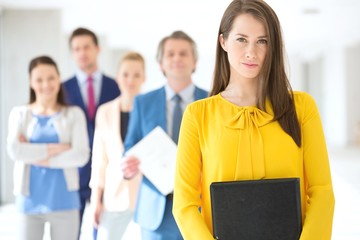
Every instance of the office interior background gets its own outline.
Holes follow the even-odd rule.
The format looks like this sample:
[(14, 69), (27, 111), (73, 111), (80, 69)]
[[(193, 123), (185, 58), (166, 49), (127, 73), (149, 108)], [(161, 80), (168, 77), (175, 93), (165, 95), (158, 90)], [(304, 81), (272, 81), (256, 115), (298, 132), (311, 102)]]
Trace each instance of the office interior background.
[[(214, 63), (218, 28), (221, 17), (230, 0), (102, 0), (0, 0), (0, 161), (0, 204), (12, 203), (14, 199), (12, 193), (12, 170), (13, 164), (6, 152), (7, 118), (12, 107), (26, 103), (29, 95), (28, 64), (33, 57), (45, 54), (54, 58), (58, 64), (63, 80), (74, 74), (75, 69), (68, 43), (68, 38), (73, 29), (82, 26), (90, 29), (97, 33), (100, 38), (101, 52), (99, 62), (100, 68), (109, 75), (114, 76), (121, 55), (128, 50), (138, 51), (145, 56), (147, 80), (142, 90), (144, 92), (154, 89), (164, 84), (165, 80), (155, 59), (157, 44), (165, 36), (176, 30), (182, 30), (191, 35), (198, 44), (199, 56), (197, 68), (193, 78), (194, 82), (205, 89), (210, 89)], [(360, 168), (359, 150), (360, 142), (360, 59), (360, 0), (344, 0), (340, 1), (330, 0), (267, 0), (277, 13), (282, 25), (287, 57), (289, 77), (294, 90), (300, 90), (308, 92), (314, 97), (320, 110), (330, 155), (342, 159), (331, 163), (333, 173), (347, 175), (353, 183), (348, 190), (350, 197), (360, 199), (360, 178), (355, 174)], [(340, 189), (347, 189), (342, 178), (333, 184)], [(352, 222), (349, 231), (359, 237), (360, 233), (351, 227), (355, 224), (360, 224), (358, 219), (356, 223)], [(337, 209), (341, 197), (336, 188)], [(344, 237), (336, 239), (353, 239)]]

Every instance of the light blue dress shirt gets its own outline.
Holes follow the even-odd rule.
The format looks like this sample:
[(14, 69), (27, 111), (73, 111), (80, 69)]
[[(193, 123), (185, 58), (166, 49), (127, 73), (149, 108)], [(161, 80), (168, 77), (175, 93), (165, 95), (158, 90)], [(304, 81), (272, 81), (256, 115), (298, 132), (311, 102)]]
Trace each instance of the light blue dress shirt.
[[(176, 93), (166, 84), (165, 86), (166, 100), (166, 111), (167, 129), (167, 133), (171, 138), (172, 136), (172, 126), (173, 114), (175, 106), (175, 102), (173, 98)], [(183, 112), (188, 104), (192, 103), (194, 100), (195, 86), (192, 82), (190, 85), (178, 93), (177, 93), (181, 98), (181, 105), (180, 103)]]

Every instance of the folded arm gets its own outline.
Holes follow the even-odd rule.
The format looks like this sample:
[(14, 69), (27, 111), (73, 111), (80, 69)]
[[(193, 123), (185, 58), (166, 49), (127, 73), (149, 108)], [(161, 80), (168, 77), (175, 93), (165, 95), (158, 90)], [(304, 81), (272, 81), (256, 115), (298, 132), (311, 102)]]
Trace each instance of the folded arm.
[(90, 153), (89, 144), (86, 121), (84, 114), (79, 107), (72, 109), (74, 113), (71, 126), (70, 133), (71, 137), (70, 142), (71, 147), (66, 151), (64, 151), (60, 154), (50, 157), (49, 162), (49, 168), (60, 168), (81, 167), (85, 165), (89, 160)]
[(24, 123), (22, 122), (21, 115), (17, 110), (13, 110), (10, 114), (9, 118), (9, 122), (7, 142), (7, 149), (10, 157), (15, 161), (20, 161), (29, 164), (36, 164), (53, 168), (78, 167), (85, 165), (89, 157), (89, 152), (88, 141), (85, 117), (80, 109), (75, 109), (73, 123), (71, 126), (71, 139), (70, 143), (46, 144), (48, 143), (29, 143), (23, 134), (22, 127)]

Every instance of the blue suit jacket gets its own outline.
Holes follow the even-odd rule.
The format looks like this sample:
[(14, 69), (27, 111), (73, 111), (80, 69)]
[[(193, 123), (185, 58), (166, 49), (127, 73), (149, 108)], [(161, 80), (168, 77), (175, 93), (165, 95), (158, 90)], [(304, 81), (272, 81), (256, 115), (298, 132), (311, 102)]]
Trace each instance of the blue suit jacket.
[[(94, 132), (95, 126), (95, 121), (89, 119), (86, 106), (83, 100), (76, 76), (66, 81), (62, 84), (66, 101), (70, 105), (76, 105), (80, 107), (84, 112), (86, 116), (87, 124), (87, 128), (89, 139), (89, 145), (91, 150), (93, 143)], [(96, 110), (102, 104), (114, 99), (120, 95), (120, 91), (117, 84), (114, 79), (108, 77), (102, 74), (102, 80), (99, 100)], [(91, 192), (89, 185), (89, 182), (91, 174), (91, 154), (90, 159), (87, 164), (83, 168), (79, 168), (80, 182), (80, 194), (82, 198), (90, 198)]]
[[(163, 86), (162, 88), (152, 91), (146, 94), (137, 96), (134, 101), (133, 111), (132, 111), (129, 124), (126, 138), (124, 143), (125, 147), (125, 151), (133, 146), (157, 126), (159, 126), (163, 128), (165, 132), (167, 131), (166, 110), (166, 96), (165, 89)], [(160, 225), (164, 215), (166, 200), (166, 196), (162, 195), (154, 185), (144, 176), (140, 185), (136, 209), (134, 219), (141, 227), (151, 230), (156, 230)], [(201, 89), (196, 87), (194, 99), (197, 100), (207, 97), (208, 93)]]

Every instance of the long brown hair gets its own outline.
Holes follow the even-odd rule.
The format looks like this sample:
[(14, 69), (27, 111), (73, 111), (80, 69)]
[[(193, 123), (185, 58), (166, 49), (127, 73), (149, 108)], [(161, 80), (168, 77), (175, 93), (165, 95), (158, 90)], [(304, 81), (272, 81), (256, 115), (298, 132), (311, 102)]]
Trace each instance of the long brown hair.
[[(43, 64), (46, 65), (50, 65), (54, 67), (58, 75), (59, 73), (59, 71), (57, 66), (54, 60), (51, 58), (47, 56), (40, 56), (35, 58), (30, 61), (29, 68), (28, 73), (29, 71), (29, 77), (31, 77), (32, 70), (38, 66)], [(57, 103), (61, 105), (66, 105), (64, 98), (64, 96), (62, 87), (61, 85), (58, 93), (57, 96)], [(30, 87), (30, 95), (29, 102), (30, 104), (35, 102), (36, 100), (36, 95), (34, 90)]]
[[(245, 13), (250, 14), (263, 24), (265, 28), (268, 41), (268, 49), (263, 68), (259, 74), (260, 80), (260, 87), (257, 95), (257, 107), (265, 111), (266, 98), (269, 98), (271, 104), (274, 112), (274, 121), (278, 121), (283, 130), (292, 137), (297, 146), (301, 147), (301, 132), (299, 123), (297, 118), (294, 101), (293, 92), (286, 74), (284, 63), (283, 43), (280, 24), (276, 14), (270, 6), (264, 0), (233, 0), (225, 11), (221, 21), (218, 33), (218, 37), (222, 34), (224, 39), (228, 38), (229, 33), (232, 29), (233, 23), (236, 17)], [(214, 73), (213, 84), (210, 96), (215, 95), (225, 90), (229, 83), (230, 77), (230, 67), (227, 54), (223, 49), (218, 39), (217, 41), (216, 58)]]

